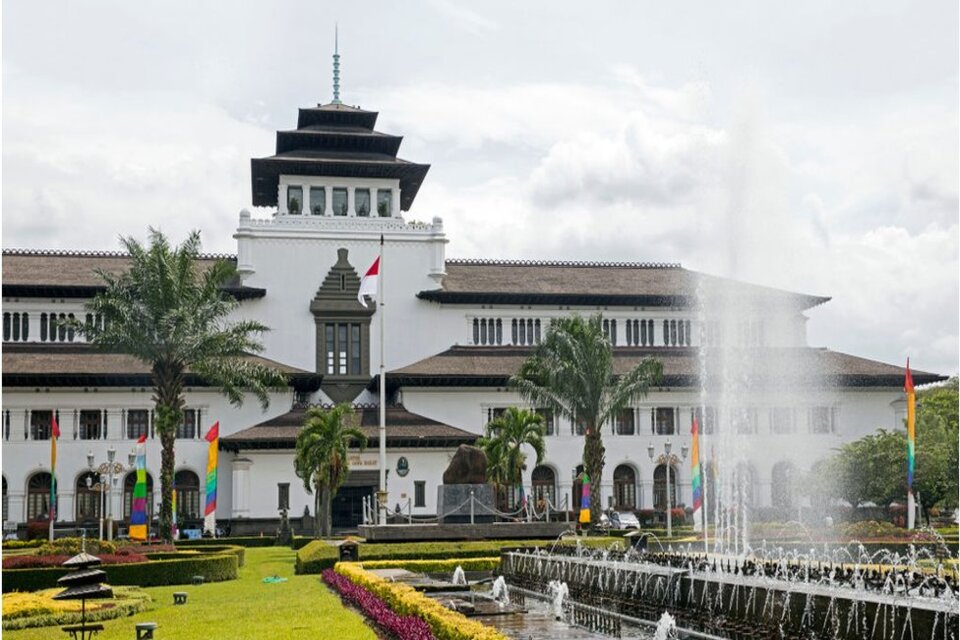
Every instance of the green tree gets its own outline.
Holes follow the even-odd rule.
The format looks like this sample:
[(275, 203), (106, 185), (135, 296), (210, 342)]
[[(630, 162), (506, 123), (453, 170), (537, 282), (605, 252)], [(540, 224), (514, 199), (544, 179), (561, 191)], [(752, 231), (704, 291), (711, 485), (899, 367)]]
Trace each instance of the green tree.
[(918, 497), (926, 523), (930, 525), (930, 509), (939, 506), (953, 508), (957, 506), (958, 486), (960, 427), (958, 423), (958, 407), (960, 400), (957, 377), (942, 385), (918, 391), (917, 398), (916, 439), (916, 467), (914, 477), (914, 488)]
[(346, 416), (353, 416), (353, 410), (349, 404), (340, 404), (329, 410), (314, 407), (307, 409), (305, 422), (297, 438), (294, 465), (296, 475), (303, 480), (305, 490), (315, 496), (314, 511), (320, 525), (317, 530), (318, 536), (330, 537), (332, 520), (332, 499), (349, 473), (349, 448), (355, 442), (361, 451), (366, 447), (367, 437), (357, 428), (346, 423)]
[(150, 229), (148, 247), (132, 238), (121, 238), (121, 243), (130, 256), (129, 269), (120, 275), (99, 271), (107, 289), (86, 305), (90, 312), (102, 317), (102, 324), (76, 324), (76, 329), (92, 343), (105, 350), (129, 354), (149, 365), (152, 372), (156, 428), (161, 440), (161, 483), (160, 534), (165, 540), (171, 537), (171, 503), (174, 467), (174, 448), (176, 429), (183, 421), (185, 378), (190, 374), (221, 390), (234, 405), (242, 404), (245, 391), (252, 392), (264, 408), (269, 405), (269, 391), (286, 388), (286, 380), (281, 373), (248, 357), (263, 350), (258, 336), (268, 328), (255, 321), (232, 321), (228, 319), (239, 303), (223, 289), (236, 275), (234, 266), (225, 260), (202, 266), (198, 260), (201, 246), (199, 232), (194, 230), (180, 246), (172, 247), (162, 232)]
[(649, 388), (660, 381), (663, 367), (658, 360), (646, 358), (633, 368), (621, 374), (615, 373), (612, 347), (602, 328), (602, 316), (598, 314), (586, 319), (577, 315), (553, 320), (542, 342), (510, 381), (523, 398), (535, 406), (551, 409), (558, 416), (563, 416), (584, 426), (585, 435), (583, 459), (586, 472), (592, 480), (590, 488), (591, 520), (598, 523), (602, 509), (600, 487), (605, 458), (605, 451), (601, 435), (601, 427), (634, 401), (646, 395)]
[(541, 463), (545, 454), (545, 443), (544, 438), (546, 430), (543, 417), (533, 411), (510, 406), (504, 413), (488, 423), (485, 437), (480, 439), (478, 443), (488, 457), (488, 479), (500, 486), (514, 487), (522, 484), (522, 474), (527, 456), (523, 449), (524, 445), (529, 445), (535, 453), (537, 466)]

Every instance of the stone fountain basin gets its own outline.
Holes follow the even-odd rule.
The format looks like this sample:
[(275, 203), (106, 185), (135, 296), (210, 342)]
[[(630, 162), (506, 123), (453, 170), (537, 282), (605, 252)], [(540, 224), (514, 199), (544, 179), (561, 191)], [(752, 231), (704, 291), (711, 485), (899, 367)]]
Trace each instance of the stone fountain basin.
[(386, 580), (393, 582), (400, 582), (408, 585), (419, 591), (426, 593), (441, 592), (465, 592), (470, 590), (470, 584), (459, 585), (446, 580), (439, 579), (426, 574), (418, 573), (403, 569), (393, 568), (386, 569), (374, 569), (368, 571)]
[(439, 592), (431, 593), (430, 596), (447, 608), (458, 612), (468, 617), (509, 615), (528, 612), (525, 607), (514, 604), (501, 604), (485, 593), (457, 591), (459, 592)]

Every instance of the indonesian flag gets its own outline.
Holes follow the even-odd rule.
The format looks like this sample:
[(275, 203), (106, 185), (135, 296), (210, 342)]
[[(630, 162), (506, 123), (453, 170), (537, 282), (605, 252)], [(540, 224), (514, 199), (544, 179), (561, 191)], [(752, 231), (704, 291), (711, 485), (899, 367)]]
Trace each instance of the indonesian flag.
[(365, 297), (369, 297), (373, 299), (377, 297), (379, 273), (380, 269), (380, 259), (378, 256), (361, 280), (358, 295), (358, 301), (362, 306), (367, 307)]

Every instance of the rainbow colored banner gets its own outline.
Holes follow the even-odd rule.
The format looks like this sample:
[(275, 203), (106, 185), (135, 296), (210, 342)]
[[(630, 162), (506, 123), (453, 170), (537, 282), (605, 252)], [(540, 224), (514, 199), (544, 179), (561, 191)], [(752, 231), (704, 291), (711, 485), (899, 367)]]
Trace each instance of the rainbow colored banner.
[(52, 541), (52, 525), (56, 519), (57, 503), (56, 496), (56, 473), (57, 451), (57, 441), (61, 434), (60, 429), (55, 416), (51, 411), (51, 473), (49, 509), (49, 522), (51, 523), (50, 538)]
[(172, 519), (171, 526), (172, 539), (177, 540), (179, 535), (177, 520), (177, 491), (175, 487), (172, 489), (171, 502)]
[(588, 524), (591, 522), (590, 509), (590, 480), (586, 471), (584, 469), (582, 483), (581, 506), (579, 517), (579, 522), (582, 524)]
[(205, 522), (204, 527), (207, 531), (215, 531), (215, 515), (216, 509), (217, 487), (218, 446), (219, 438), (219, 422), (216, 421), (204, 438), (210, 443), (208, 450), (208, 460), (206, 478)]
[(144, 541), (148, 538), (146, 452), (145, 453), (146, 433), (137, 440), (136, 447), (136, 481), (133, 491), (130, 519), (129, 535), (130, 539)]
[(699, 434), (698, 421), (694, 417), (691, 430), (692, 436), (691, 459), (691, 476), (692, 498), (692, 510), (694, 514), (702, 507), (703, 497), (702, 480), (701, 476), (699, 446)]
[(916, 395), (908, 358), (907, 362), (904, 388), (907, 395), (907, 460), (908, 464), (907, 473), (907, 482), (908, 492), (912, 493), (912, 489), (915, 465), (915, 431), (916, 409)]

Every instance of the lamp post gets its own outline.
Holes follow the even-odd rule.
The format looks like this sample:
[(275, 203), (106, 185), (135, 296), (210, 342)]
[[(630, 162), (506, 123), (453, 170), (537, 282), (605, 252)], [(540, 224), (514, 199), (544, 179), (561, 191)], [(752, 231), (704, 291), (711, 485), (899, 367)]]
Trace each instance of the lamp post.
[[(669, 440), (664, 443), (664, 454), (656, 460), (665, 464), (666, 486), (666, 502), (667, 538), (672, 537), (672, 507), (670, 477), (672, 468), (674, 461), (678, 462), (686, 459), (688, 452), (688, 446), (684, 443), (681, 448), (681, 458), (671, 455), (672, 444)], [(649, 458), (654, 461), (655, 453), (655, 448), (651, 441), (647, 449)]]
[[(104, 512), (106, 512), (106, 518), (107, 540), (113, 540), (113, 517), (112, 490), (119, 481), (119, 475), (128, 470), (122, 463), (115, 461), (116, 455), (116, 449), (111, 446), (107, 451), (107, 461), (95, 467), (95, 457), (92, 451), (88, 451), (87, 460), (89, 470), (99, 475), (100, 479), (99, 483), (101, 495), (105, 508), (101, 508), (100, 527), (100, 539), (103, 540), (104, 518)], [(135, 452), (129, 452), (128, 457), (129, 468), (134, 468), (136, 456)]]

